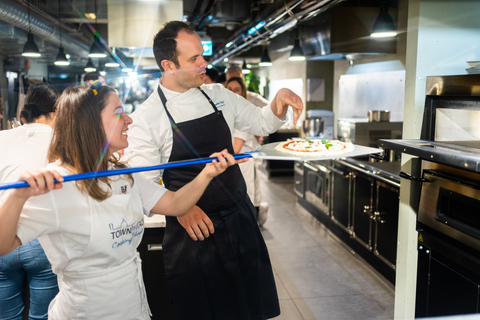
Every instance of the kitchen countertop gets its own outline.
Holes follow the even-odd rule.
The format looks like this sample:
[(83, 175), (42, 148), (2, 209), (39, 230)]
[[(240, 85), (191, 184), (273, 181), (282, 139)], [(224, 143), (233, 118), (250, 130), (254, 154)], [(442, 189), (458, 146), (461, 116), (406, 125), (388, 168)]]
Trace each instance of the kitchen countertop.
[(167, 225), (166, 224), (165, 216), (156, 214), (151, 217), (145, 217), (144, 222), (144, 227), (147, 228), (163, 228)]

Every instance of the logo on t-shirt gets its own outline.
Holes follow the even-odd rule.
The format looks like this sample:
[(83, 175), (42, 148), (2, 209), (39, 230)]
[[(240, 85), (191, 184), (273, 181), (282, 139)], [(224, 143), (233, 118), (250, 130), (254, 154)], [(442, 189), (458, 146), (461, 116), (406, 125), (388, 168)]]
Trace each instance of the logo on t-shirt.
[(127, 192), (127, 185), (123, 185), (125, 186), (121, 186), (121, 192), (124, 194), (128, 193)]
[(217, 109), (221, 108), (225, 106), (225, 102), (223, 100), (221, 101), (220, 101), (216, 103), (215, 104), (215, 105)]
[(143, 219), (138, 220), (133, 222), (132, 224), (128, 224), (123, 218), (119, 226), (115, 228), (111, 222), (109, 225), (110, 233), (114, 241), (111, 248), (117, 248), (127, 243), (131, 245), (133, 238), (143, 235), (143, 229), (144, 223)]

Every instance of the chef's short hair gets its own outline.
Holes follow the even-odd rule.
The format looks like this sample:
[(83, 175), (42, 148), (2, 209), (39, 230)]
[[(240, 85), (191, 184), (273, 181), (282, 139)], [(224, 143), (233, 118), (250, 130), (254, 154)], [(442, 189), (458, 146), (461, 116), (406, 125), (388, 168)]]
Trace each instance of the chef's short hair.
[(163, 28), (155, 35), (153, 45), (153, 51), (156, 62), (162, 72), (164, 70), (160, 63), (164, 60), (168, 60), (174, 62), (175, 66), (179, 68), (177, 45), (176, 40), (179, 31), (183, 30), (190, 34), (195, 32), (189, 26), (189, 25), (181, 21), (171, 21), (164, 24)]

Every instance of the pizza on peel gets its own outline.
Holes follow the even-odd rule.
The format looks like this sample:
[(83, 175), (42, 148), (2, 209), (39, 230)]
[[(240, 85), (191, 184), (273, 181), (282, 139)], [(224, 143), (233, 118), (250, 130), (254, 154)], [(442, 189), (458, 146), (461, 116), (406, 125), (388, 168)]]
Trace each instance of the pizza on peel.
[(275, 148), (277, 151), (296, 155), (307, 156), (335, 156), (354, 151), (354, 145), (351, 143), (342, 142), (337, 140), (311, 139), (295, 139), (293, 140), (287, 141), (279, 143)]

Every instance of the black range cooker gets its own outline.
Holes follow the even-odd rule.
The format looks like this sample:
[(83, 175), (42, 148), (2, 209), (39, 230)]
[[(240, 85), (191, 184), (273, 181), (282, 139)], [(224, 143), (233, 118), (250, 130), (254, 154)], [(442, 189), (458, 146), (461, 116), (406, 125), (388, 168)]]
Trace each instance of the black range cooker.
[(378, 145), (383, 148), (397, 151), (416, 156), (421, 159), (421, 174), (416, 177), (401, 172), (400, 177), (409, 179), (421, 184), (421, 191), (418, 203), (417, 230), (419, 234), (416, 303), (416, 318), (463, 314), (480, 313), (480, 75), (462, 75), (464, 76), (427, 77), (427, 92), (420, 140), (380, 140)]

